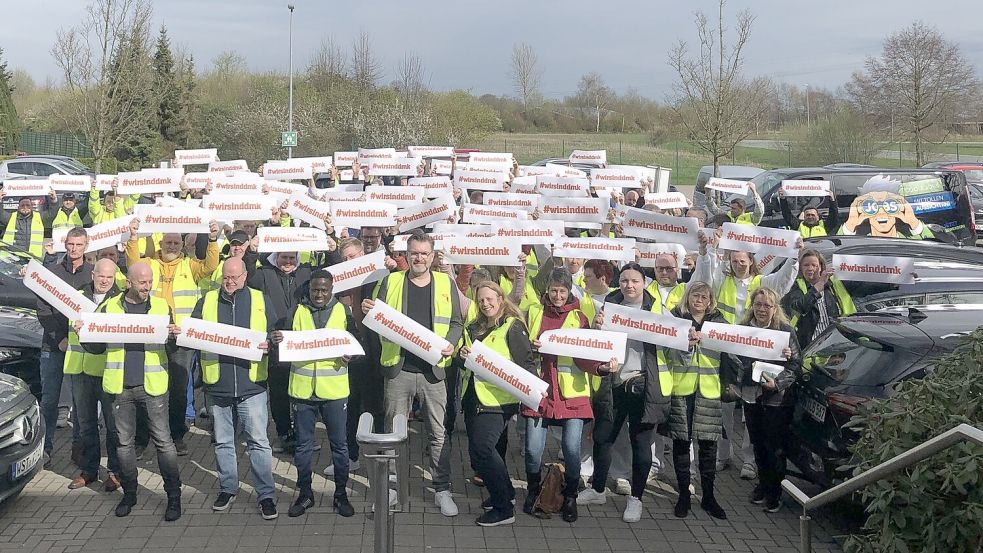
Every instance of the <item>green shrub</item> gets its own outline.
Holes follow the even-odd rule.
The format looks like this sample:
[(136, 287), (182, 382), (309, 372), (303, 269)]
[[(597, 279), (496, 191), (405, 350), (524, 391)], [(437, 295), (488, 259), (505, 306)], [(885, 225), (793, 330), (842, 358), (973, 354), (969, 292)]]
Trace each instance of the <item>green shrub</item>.
[[(845, 548), (851, 553), (913, 552), (938, 553), (971, 553), (983, 551), (983, 445), (963, 443), (949, 448), (887, 479), (868, 486), (860, 495), (869, 516), (859, 534), (850, 537)], [(860, 438), (853, 448), (855, 474), (869, 469), (964, 422), (983, 429), (983, 326), (964, 340), (956, 350), (940, 359), (933, 374), (924, 379), (905, 382), (893, 398), (865, 403), (851, 422), (860, 432)]]

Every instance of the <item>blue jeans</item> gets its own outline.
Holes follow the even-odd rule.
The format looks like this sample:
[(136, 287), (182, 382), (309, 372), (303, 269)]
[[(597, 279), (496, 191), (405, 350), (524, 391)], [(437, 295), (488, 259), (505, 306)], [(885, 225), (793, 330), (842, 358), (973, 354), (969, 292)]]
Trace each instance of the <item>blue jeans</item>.
[(272, 451), (267, 434), (268, 418), (266, 405), (268, 393), (265, 391), (246, 398), (232, 398), (210, 397), (208, 403), (214, 427), (216, 465), (220, 490), (233, 495), (237, 494), (239, 489), (235, 437), (234, 410), (243, 426), (254, 487), (259, 501), (275, 496), (274, 480), (272, 472)]
[(526, 448), (525, 461), (527, 474), (536, 474), (541, 472), (544, 451), (549, 427), (547, 423), (562, 427), (562, 435), (561, 444), (564, 460), (566, 478), (572, 480), (580, 478), (581, 441), (584, 424), (583, 419), (548, 420), (541, 417), (526, 417)]
[(119, 477), (125, 495), (135, 495), (138, 487), (138, 471), (135, 450), (135, 439), (138, 410), (146, 410), (148, 433), (156, 448), (158, 464), (163, 481), (163, 486), (168, 497), (180, 497), (181, 482), (175, 447), (172, 441), (167, 423), (168, 407), (168, 397), (166, 393), (159, 396), (149, 396), (142, 385), (134, 388), (124, 388), (120, 394), (113, 396), (113, 410), (117, 433), (118, 455), (120, 470)]
[(53, 448), (53, 441), (56, 430), (56, 424), (58, 417), (58, 409), (64, 373), (63, 369), (65, 353), (60, 351), (42, 351), (40, 359), (40, 370), (42, 393), (40, 409), (46, 426), (43, 450), (50, 454)]
[(295, 463), (297, 470), (297, 485), (302, 496), (313, 497), (311, 459), (313, 450), (315, 423), (319, 413), (326, 427), (329, 439), (334, 469), (335, 497), (343, 497), (347, 495), (346, 489), (349, 477), (349, 461), (346, 430), (348, 397), (342, 399), (322, 401), (306, 401), (292, 400), (291, 404), (293, 412), (295, 438), (296, 436)]

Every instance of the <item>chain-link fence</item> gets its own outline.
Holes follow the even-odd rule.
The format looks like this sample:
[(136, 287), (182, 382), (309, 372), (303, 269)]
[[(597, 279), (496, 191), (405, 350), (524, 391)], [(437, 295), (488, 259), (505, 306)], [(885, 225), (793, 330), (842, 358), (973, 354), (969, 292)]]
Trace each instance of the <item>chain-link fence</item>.
[[(66, 134), (43, 133), (24, 131), (17, 151), (32, 154), (60, 155), (78, 158), (92, 158), (93, 154), (91, 149), (82, 137)], [(2, 152), (9, 155), (17, 152)]]

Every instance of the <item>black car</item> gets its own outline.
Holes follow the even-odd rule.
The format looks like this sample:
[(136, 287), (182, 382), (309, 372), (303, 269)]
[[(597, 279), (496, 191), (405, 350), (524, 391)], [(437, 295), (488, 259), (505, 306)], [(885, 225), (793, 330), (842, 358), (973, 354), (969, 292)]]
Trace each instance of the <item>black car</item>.
[(20, 308), (0, 305), (0, 373), (15, 376), (28, 383), (32, 392), (39, 398), (41, 393), (39, 368), (40, 362), (40, 352), (43, 330), (33, 309)]
[(983, 225), (983, 183), (970, 181), (968, 189), (969, 194), (973, 207), (975, 220), (980, 223), (976, 226), (976, 236), (978, 244), (983, 238), (983, 226), (979, 226), (979, 225)]
[(24, 285), (20, 271), (31, 259), (35, 259), (32, 255), (8, 243), (0, 241), (0, 304), (7, 306), (34, 309), (37, 305), (37, 296)]
[(827, 488), (846, 475), (836, 470), (851, 456), (847, 447), (856, 440), (855, 431), (843, 427), (857, 411), (858, 404), (869, 399), (890, 397), (896, 384), (905, 380), (922, 378), (931, 372), (938, 359), (954, 349), (962, 336), (976, 329), (983, 321), (983, 305), (961, 306), (936, 305), (899, 308), (873, 313), (856, 314), (836, 321), (803, 351), (803, 375), (794, 386), (795, 401), (789, 457), (807, 479)]
[(36, 398), (31, 393), (26, 383), (18, 378), (5, 374), (0, 374), (0, 503), (15, 497), (42, 468), (43, 446), (45, 428)]

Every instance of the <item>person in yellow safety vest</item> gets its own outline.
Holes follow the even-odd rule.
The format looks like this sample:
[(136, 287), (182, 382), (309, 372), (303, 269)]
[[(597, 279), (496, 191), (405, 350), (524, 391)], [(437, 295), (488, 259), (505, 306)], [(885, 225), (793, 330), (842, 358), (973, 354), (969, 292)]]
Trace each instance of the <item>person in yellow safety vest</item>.
[[(591, 486), (580, 493), (577, 503), (581, 505), (604, 504), (606, 500), (605, 486), (610, 468), (612, 448), (627, 420), (632, 455), (631, 491), (623, 517), (624, 522), (639, 522), (642, 511), (641, 500), (652, 464), (651, 445), (656, 427), (665, 420), (672, 388), (672, 378), (667, 366), (659, 366), (657, 345), (629, 339), (624, 364), (606, 363), (601, 369), (614, 374), (603, 378), (599, 389), (594, 395), (593, 409), (595, 418), (593, 433), (594, 443), (592, 452), (595, 467)], [(632, 262), (622, 266), (619, 277), (619, 290), (608, 295), (605, 302), (645, 311), (653, 311), (654, 299), (646, 290), (644, 270), (638, 263)], [(604, 312), (599, 310), (592, 325), (597, 329), (604, 329)]]
[[(83, 227), (83, 222), (78, 207), (77, 198), (76, 194), (72, 192), (67, 192), (62, 195), (60, 208), (55, 209), (51, 215), (51, 229), (53, 232), (58, 231), (62, 231), (77, 227)], [(49, 195), (49, 209), (53, 206), (57, 206), (59, 202), (56, 191), (52, 191)]]
[(564, 266), (570, 274), (572, 278), (573, 284), (581, 288), (585, 287), (584, 278), (584, 265), (586, 260), (582, 258), (563, 258), (563, 262)]
[(220, 261), (217, 268), (209, 275), (199, 280), (199, 285), (202, 294), (221, 288), (222, 271), (226, 261), (233, 259), (243, 260), (246, 252), (249, 247), (250, 239), (246, 233), (240, 229), (231, 233), (228, 240), (229, 246), (228, 257)]
[[(106, 363), (106, 354), (88, 354), (81, 346), (74, 328), (74, 321), (69, 321), (68, 339), (63, 371), (71, 380), (75, 414), (81, 441), (80, 471), (69, 485), (69, 489), (78, 489), (98, 480), (100, 459), (100, 438), (98, 413), (101, 407), (102, 418), (106, 429), (106, 446), (108, 475), (104, 483), (104, 491), (114, 492), (121, 486), (117, 475), (120, 471), (117, 453), (118, 444), (112, 406), (112, 397), (102, 389), (102, 378)], [(117, 268), (112, 261), (107, 259), (97, 261), (92, 271), (92, 281), (78, 290), (98, 306), (106, 299), (120, 294), (121, 290), (115, 286), (114, 277)]]
[[(3, 230), (2, 241), (26, 251), (40, 259), (44, 258), (44, 242), (45, 226), (42, 214), (34, 210), (33, 200), (29, 197), (21, 197), (15, 212), (8, 212), (4, 209), (0, 209), (0, 226)], [(0, 203), (5, 195), (0, 189)]]
[(755, 182), (748, 182), (749, 192), (755, 205), (753, 212), (747, 212), (746, 197), (738, 195), (732, 195), (727, 200), (727, 205), (729, 209), (725, 210), (717, 206), (713, 199), (712, 193), (706, 196), (706, 207), (711, 217), (721, 214), (725, 214), (729, 222), (739, 224), (756, 225), (760, 223), (764, 213), (764, 206), (762, 200), (756, 190)]
[[(154, 296), (164, 299), (174, 312), (176, 322), (179, 326), (186, 317), (190, 316), (201, 296), (198, 281), (215, 270), (218, 264), (219, 247), (217, 243), (219, 224), (211, 220), (205, 259), (195, 259), (184, 255), (183, 250), (184, 243), (180, 234), (174, 233), (165, 234), (160, 243), (160, 250), (152, 257), (140, 257), (139, 222), (138, 218), (130, 222), (130, 238), (125, 245), (127, 267), (144, 260), (154, 273)], [(188, 455), (188, 450), (183, 438), (188, 430), (186, 420), (188, 375), (194, 351), (183, 347), (179, 347), (167, 357), (170, 377), (169, 420), (172, 438), (179, 456)], [(146, 436), (138, 435), (137, 439), (138, 447), (146, 447)]]
[(610, 261), (595, 259), (587, 261), (584, 265), (583, 274), (583, 286), (575, 286), (573, 293), (580, 301), (580, 309), (587, 318), (589, 322), (593, 322), (597, 312), (603, 304), (607, 295), (616, 290), (609, 285), (614, 277), (614, 268)]
[(675, 317), (690, 320), (693, 324), (689, 335), (690, 351), (671, 350), (667, 352), (673, 376), (672, 398), (669, 419), (670, 436), (673, 441), (673, 456), (679, 496), (674, 511), (676, 517), (685, 518), (690, 510), (690, 447), (694, 440), (697, 444), (699, 469), (702, 486), (701, 508), (714, 518), (726, 519), (727, 515), (715, 498), (714, 485), (716, 469), (716, 447), (721, 435), (721, 410), (720, 353), (701, 346), (701, 330), (704, 322), (725, 323), (725, 319), (717, 308), (710, 285), (704, 282), (694, 281), (689, 284), (684, 300), (670, 312)]
[(404, 350), (395, 343), (380, 335), (381, 350), (380, 363), (383, 375), (387, 378), (385, 393), (385, 420), (390, 422), (396, 414), (408, 415), (414, 396), (422, 397), (428, 422), (428, 439), (430, 447), (430, 466), (435, 494), (435, 501), (444, 516), (456, 516), (459, 512), (451, 494), (451, 441), (446, 439), (444, 423), (447, 401), (446, 387), (442, 381), (453, 357), (455, 345), (461, 338), (463, 326), (460, 304), (453, 280), (446, 273), (432, 272), (434, 257), (433, 238), (416, 228), (408, 238), (407, 255), (410, 265), (408, 270), (391, 273), (379, 282), (371, 299), (364, 299), (361, 306), (363, 313), (369, 313), (377, 298), (446, 340), (451, 344), (442, 350), (440, 360), (434, 365)]
[(679, 270), (678, 261), (672, 254), (661, 254), (656, 257), (654, 271), (656, 276), (649, 284), (646, 289), (654, 298), (653, 312), (664, 313), (669, 311), (679, 304), (684, 294), (685, 284), (678, 281)]
[(100, 249), (96, 252), (96, 260), (109, 259), (113, 263), (116, 268), (115, 279), (116, 286), (121, 290), (125, 290), (127, 281), (126, 276), (120, 268), (119, 265), (119, 256), (120, 252), (116, 246), (111, 246)]
[[(102, 380), (102, 389), (113, 396), (113, 408), (119, 445), (120, 479), (124, 494), (115, 511), (116, 517), (128, 516), (136, 504), (137, 482), (137, 465), (135, 445), (137, 411), (146, 412), (148, 429), (156, 447), (159, 468), (167, 498), (164, 520), (173, 521), (181, 517), (181, 482), (176, 452), (168, 426), (168, 352), (173, 350), (174, 339), (181, 331), (174, 323), (173, 311), (163, 299), (151, 295), (154, 285), (154, 273), (146, 262), (137, 262), (129, 266), (127, 292), (103, 301), (96, 312), (118, 315), (121, 322), (129, 315), (150, 315), (166, 317), (169, 321), (167, 344), (149, 343), (83, 343), (82, 347), (89, 353), (106, 355), (106, 362)], [(82, 327), (82, 320), (76, 320), (73, 327), (77, 333)]]
[[(315, 505), (313, 489), (311, 459), (315, 442), (315, 423), (320, 416), (326, 427), (332, 454), (333, 468), (332, 474), (335, 487), (333, 507), (343, 517), (354, 516), (354, 509), (350, 503), (346, 492), (349, 476), (349, 455), (347, 443), (348, 400), (350, 395), (349, 376), (350, 355), (340, 357), (295, 361), (290, 364), (289, 385), (297, 444), (294, 457), (299, 495), (287, 513), (292, 517), (300, 516)], [(332, 296), (333, 277), (327, 270), (319, 269), (312, 274), (309, 284), (307, 297), (278, 321), (271, 337), (274, 344), (283, 349), (284, 331), (309, 331), (324, 329), (347, 332), (353, 342), (359, 340), (352, 313), (349, 308)]]
[[(213, 427), (217, 478), (219, 483), (219, 494), (212, 506), (213, 511), (226, 511), (234, 500), (239, 490), (238, 464), (236, 452), (236, 418), (241, 423), (259, 510), (265, 520), (275, 519), (278, 515), (275, 503), (275, 484), (272, 471), (272, 449), (267, 435), (268, 419), (267, 364), (268, 340), (256, 345), (264, 354), (260, 360), (254, 361), (226, 355), (220, 355), (203, 350), (199, 354), (203, 386)], [(230, 259), (224, 264), (220, 289), (207, 292), (195, 305), (191, 318), (248, 329), (267, 335), (274, 327), (276, 316), (268, 300), (260, 291), (246, 286), (247, 272), (241, 259)]]
[(127, 215), (140, 198), (139, 194), (128, 196), (119, 197), (116, 192), (116, 185), (114, 184), (112, 190), (105, 191), (100, 200), (100, 193), (95, 187), (90, 191), (88, 205), (88, 216), (93, 225), (104, 223)]
[(856, 313), (856, 307), (849, 292), (840, 280), (833, 276), (833, 271), (828, 268), (824, 257), (818, 251), (811, 249), (804, 249), (800, 255), (799, 268), (799, 276), (791, 290), (782, 298), (782, 307), (791, 318), (791, 324), (795, 329), (797, 340), (800, 345), (807, 346), (833, 322), (836, 318)]
[(798, 231), (803, 239), (835, 235), (840, 226), (839, 219), (839, 213), (834, 192), (830, 189), (828, 199), (829, 205), (827, 217), (825, 221), (821, 219), (819, 210), (817, 206), (809, 205), (803, 208), (801, 212), (801, 221), (797, 220), (792, 214), (788, 199), (786, 197), (784, 189), (780, 188), (778, 192), (779, 203), (783, 218), (787, 227)]
[[(515, 493), (506, 464), (508, 421), (519, 412), (519, 400), (510, 393), (494, 384), (477, 377), (469, 370), (462, 371), (462, 404), (467, 429), (470, 457), (477, 473), (483, 481), (490, 497), (482, 506), (488, 510), (476, 519), (477, 525), (488, 527), (514, 523), (514, 505)], [(488, 281), (478, 284), (475, 300), (480, 308), (475, 322), (465, 330), (464, 343), (460, 350), (460, 357), (467, 362), (474, 342), (479, 341), (500, 356), (531, 372), (535, 371), (533, 354), (528, 334), (520, 310), (506, 298), (505, 292), (495, 282)]]
[(517, 304), (519, 308), (523, 313), (527, 313), (530, 307), (535, 304), (539, 303), (539, 295), (536, 291), (531, 278), (526, 271), (525, 257), (523, 254), (522, 258), (523, 264), (516, 267), (500, 267), (498, 272), (499, 276), (497, 282), (512, 302)]
[(527, 494), (523, 508), (524, 513), (532, 514), (541, 483), (543, 455), (549, 426), (562, 426), (562, 445), (565, 470), (564, 474), (563, 501), (560, 512), (564, 522), (575, 522), (578, 517), (576, 501), (580, 481), (581, 441), (585, 421), (592, 420), (590, 375), (596, 375), (602, 362), (538, 352), (542, 345), (540, 338), (543, 332), (561, 329), (590, 329), (590, 322), (579, 309), (580, 302), (571, 292), (573, 284), (569, 270), (556, 267), (548, 277), (546, 293), (541, 304), (530, 307), (527, 320), (533, 350), (537, 355), (539, 377), (549, 384), (546, 397), (537, 410), (522, 406), (526, 426), (525, 447), (525, 458), (527, 481)]

